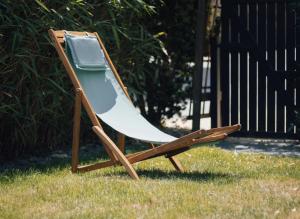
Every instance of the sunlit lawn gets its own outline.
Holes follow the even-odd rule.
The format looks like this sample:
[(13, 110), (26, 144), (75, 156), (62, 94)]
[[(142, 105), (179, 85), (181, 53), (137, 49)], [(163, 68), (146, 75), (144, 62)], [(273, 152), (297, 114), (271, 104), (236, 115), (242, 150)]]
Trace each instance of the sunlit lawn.
[(0, 218), (275, 218), (300, 218), (300, 158), (294, 158), (247, 154), (237, 154), (213, 147), (201, 147), (177, 156), (186, 169), (186, 173), (182, 174), (175, 172), (168, 160), (164, 158), (157, 158), (134, 165), (140, 177), (140, 181), (131, 180), (122, 167), (104, 169), (82, 174), (70, 174), (68, 159), (58, 159), (40, 166), (35, 166), (30, 170), (17, 170), (11, 169), (7, 171), (1, 170), (0, 175)]

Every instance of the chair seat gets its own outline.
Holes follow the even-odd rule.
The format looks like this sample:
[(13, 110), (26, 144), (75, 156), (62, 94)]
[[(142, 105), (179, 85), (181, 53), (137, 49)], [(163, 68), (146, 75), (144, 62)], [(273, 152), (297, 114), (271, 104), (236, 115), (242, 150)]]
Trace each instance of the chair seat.
[(148, 142), (158, 144), (170, 142), (178, 139), (161, 131), (146, 120), (133, 105), (116, 80), (111, 70), (107, 69), (103, 71), (95, 71), (86, 73), (86, 70), (77, 69), (76, 74), (79, 79), (84, 91), (95, 111), (97, 116), (105, 123), (117, 131), (129, 137)]

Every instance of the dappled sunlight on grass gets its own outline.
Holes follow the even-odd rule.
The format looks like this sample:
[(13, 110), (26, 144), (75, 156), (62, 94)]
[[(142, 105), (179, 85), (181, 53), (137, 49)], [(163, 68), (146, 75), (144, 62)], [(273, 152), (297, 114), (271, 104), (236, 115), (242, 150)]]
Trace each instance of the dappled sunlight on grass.
[[(177, 173), (168, 160), (162, 157), (149, 160), (133, 165), (142, 179), (138, 181), (131, 180), (123, 167), (108, 168), (82, 174), (71, 174), (68, 158), (61, 159), (59, 164), (55, 165), (53, 161), (43, 166), (34, 166), (28, 169), (20, 170), (11, 169), (0, 171), (0, 218), (118, 218), (182, 218), (213, 217), (230, 218), (235, 217), (244, 218), (263, 217), (272, 218), (276, 216), (280, 218), (296, 218), (300, 216), (300, 159), (296, 158), (273, 156), (268, 156), (261, 154), (237, 154), (212, 147), (202, 147), (188, 151), (178, 156), (185, 169), (185, 173)], [(88, 163), (88, 156), (84, 162)], [(92, 156), (90, 162), (95, 161)]]

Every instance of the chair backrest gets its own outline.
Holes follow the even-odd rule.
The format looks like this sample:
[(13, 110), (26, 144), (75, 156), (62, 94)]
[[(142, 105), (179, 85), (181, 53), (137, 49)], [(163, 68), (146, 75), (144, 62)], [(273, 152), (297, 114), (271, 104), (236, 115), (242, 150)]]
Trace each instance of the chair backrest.
[[(130, 100), (127, 92), (108, 55), (100, 39), (96, 33), (66, 32), (60, 31), (56, 31), (56, 41), (60, 42), (59, 48), (59, 52), (71, 78), (75, 87), (82, 89), (92, 111), (104, 122), (119, 132), (133, 138), (154, 143), (164, 143), (172, 141), (176, 139), (174, 137), (162, 132), (151, 124), (143, 117), (139, 113)], [(66, 49), (64, 50), (62, 45), (66, 41)], [(98, 59), (92, 60), (94, 57), (98, 57)], [(81, 52), (87, 54), (80, 54)]]
[(73, 31), (57, 30), (49, 29), (49, 34), (52, 39), (54, 43), (60, 58), (62, 61), (72, 81), (75, 88), (81, 88), (80, 84), (78, 80), (76, 81), (75, 73), (70, 62), (69, 61), (64, 49), (65, 40), (65, 36), (66, 32), (74, 36), (85, 36), (87, 35), (96, 37), (99, 43), (107, 61), (111, 69), (122, 89), (128, 97), (129, 97), (128, 93), (120, 77), (117, 72), (115, 67), (112, 62), (107, 52), (101, 39), (97, 33), (95, 32), (85, 32)]

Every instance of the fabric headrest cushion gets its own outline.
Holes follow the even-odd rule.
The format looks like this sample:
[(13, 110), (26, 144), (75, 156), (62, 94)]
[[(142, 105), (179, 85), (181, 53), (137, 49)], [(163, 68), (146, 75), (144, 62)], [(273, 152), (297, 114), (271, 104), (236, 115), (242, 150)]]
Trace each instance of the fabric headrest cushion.
[(97, 70), (102, 70), (106, 69), (107, 65), (107, 63), (103, 52), (96, 37), (94, 36), (74, 36), (69, 34), (65, 34), (66, 47), (68, 47), (74, 64), (76, 68), (81, 69), (94, 71)]

